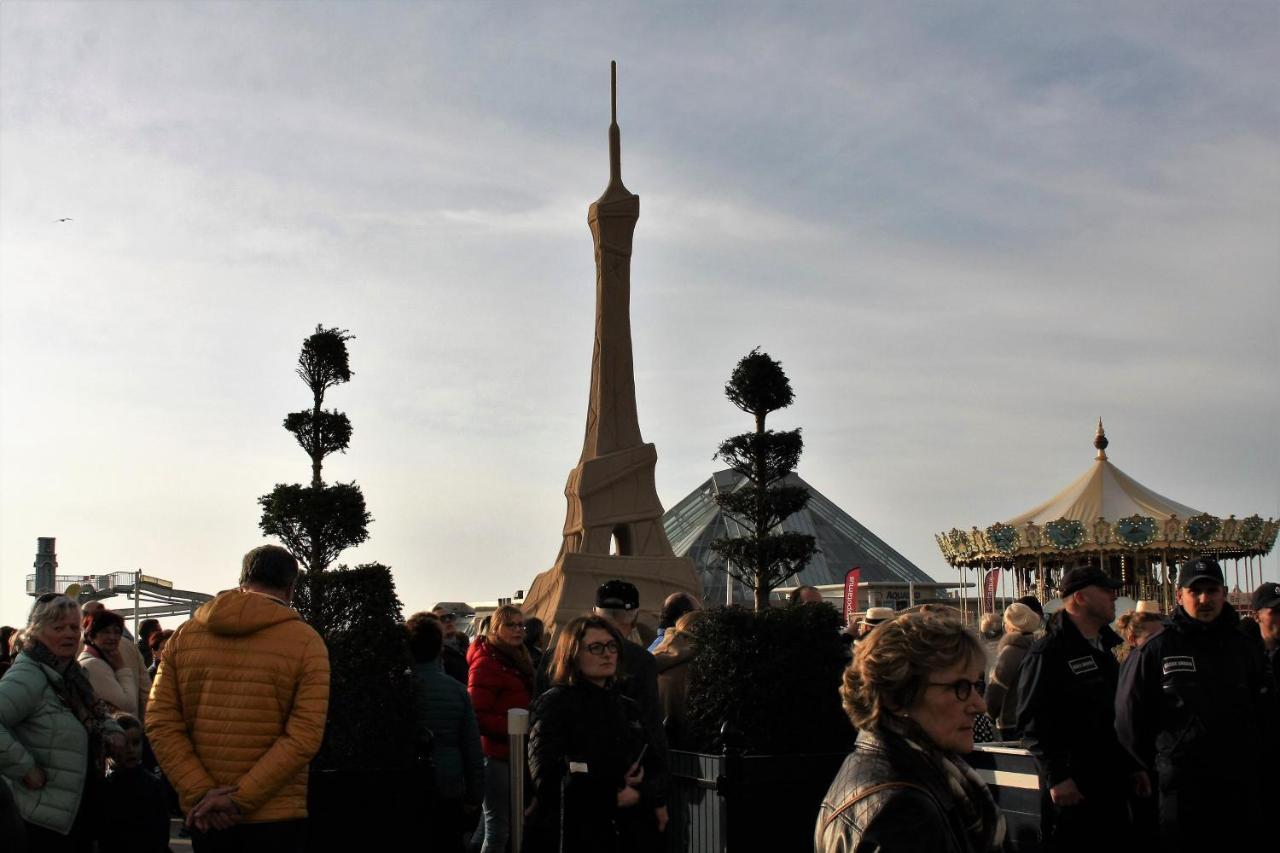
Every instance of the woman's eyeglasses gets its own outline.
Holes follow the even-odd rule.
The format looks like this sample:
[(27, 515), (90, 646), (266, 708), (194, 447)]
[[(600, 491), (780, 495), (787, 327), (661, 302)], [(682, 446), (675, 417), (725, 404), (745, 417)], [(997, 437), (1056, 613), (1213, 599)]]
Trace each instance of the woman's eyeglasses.
[(607, 653), (617, 655), (620, 651), (620, 644), (615, 641), (610, 641), (606, 643), (596, 642), (588, 644), (585, 647), (588, 652), (596, 656), (602, 656)]
[(960, 679), (953, 682), (925, 682), (929, 686), (951, 688), (958, 701), (966, 701), (976, 689), (979, 696), (985, 696), (985, 680), (981, 678), (975, 681), (970, 681), (966, 679)]

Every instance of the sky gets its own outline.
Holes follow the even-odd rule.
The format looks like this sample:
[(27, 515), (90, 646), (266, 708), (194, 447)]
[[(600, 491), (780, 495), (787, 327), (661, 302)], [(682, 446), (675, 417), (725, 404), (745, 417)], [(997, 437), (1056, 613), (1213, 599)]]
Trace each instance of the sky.
[[(641, 199), (632, 263), (632, 323), (640, 429), (658, 447), (657, 491), (668, 508), (710, 476), (719, 441), (752, 425), (721, 393), (735, 362), (757, 345), (784, 364), (797, 396), (769, 425), (804, 430), (801, 476), (936, 579), (955, 580), (932, 536), (1009, 518), (1050, 497), (1092, 464), (1095, 420), (1104, 418), (1113, 463), (1158, 493), (1216, 514), (1280, 516), (1280, 343), (1280, 11), (1273, 2), (1033, 3), (961, 3), (2, 3), (0, 7), (0, 623), (23, 623), (37, 536), (56, 536), (60, 574), (140, 570), (207, 593), (234, 586), (242, 553), (263, 542), (256, 499), (279, 483), (308, 481), (309, 461), (280, 423), (310, 400), (293, 370), (299, 346), (317, 324), (349, 329), (353, 379), (326, 397), (355, 427), (349, 451), (325, 462), (326, 480), (359, 483), (373, 518), (368, 541), (340, 560), (390, 564), (407, 613), (447, 600), (490, 600), (515, 593), (555, 561), (564, 515), (563, 485), (582, 448), (593, 332), (594, 261), (585, 212), (608, 180), (609, 60), (617, 60), (624, 181)], [(1278, 578), (1275, 554), (1262, 561), (1266, 578)]]

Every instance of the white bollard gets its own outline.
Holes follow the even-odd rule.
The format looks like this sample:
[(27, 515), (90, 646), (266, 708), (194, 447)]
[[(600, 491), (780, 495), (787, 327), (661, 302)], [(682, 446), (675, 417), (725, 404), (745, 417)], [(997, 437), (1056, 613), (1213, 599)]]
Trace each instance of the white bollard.
[(510, 831), (511, 853), (520, 853), (523, 840), (524, 794), (524, 786), (527, 764), (527, 743), (529, 727), (529, 713), (527, 709), (513, 708), (508, 710), (508, 730), (510, 754), (509, 766), (511, 775)]

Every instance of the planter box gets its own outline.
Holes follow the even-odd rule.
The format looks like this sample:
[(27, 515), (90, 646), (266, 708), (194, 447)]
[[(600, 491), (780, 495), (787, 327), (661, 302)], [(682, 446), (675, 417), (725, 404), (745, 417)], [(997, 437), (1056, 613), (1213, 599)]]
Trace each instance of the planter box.
[[(795, 851), (812, 849), (815, 824), (822, 799), (848, 753), (744, 756), (731, 753), (722, 755), (671, 750), (672, 791), (667, 850), (671, 853), (738, 853), (761, 850)], [(1040, 794), (1034, 758), (1024, 749), (992, 744), (978, 746), (967, 759), (987, 784), (1005, 814), (1011, 851), (1037, 853), (1040, 849)]]

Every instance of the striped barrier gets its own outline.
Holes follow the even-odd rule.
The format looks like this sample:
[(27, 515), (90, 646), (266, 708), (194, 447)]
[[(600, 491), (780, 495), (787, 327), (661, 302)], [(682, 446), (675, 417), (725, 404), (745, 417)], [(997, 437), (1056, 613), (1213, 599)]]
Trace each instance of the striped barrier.
[(1041, 848), (1041, 798), (1039, 780), (1035, 759), (1028, 751), (1011, 743), (999, 744), (976, 744), (974, 752), (966, 757), (967, 762), (987, 784), (997, 804), (1005, 815), (1010, 850), (1020, 853), (1037, 853)]

